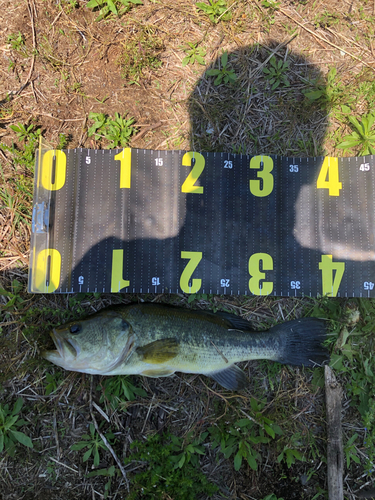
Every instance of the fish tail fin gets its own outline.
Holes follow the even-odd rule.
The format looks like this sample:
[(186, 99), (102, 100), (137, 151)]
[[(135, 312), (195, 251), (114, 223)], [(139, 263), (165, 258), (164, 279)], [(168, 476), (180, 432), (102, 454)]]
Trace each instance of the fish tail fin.
[(327, 336), (326, 327), (326, 321), (318, 318), (302, 318), (302, 319), (286, 322), (276, 326), (271, 329), (280, 335), (280, 342), (283, 347), (281, 355), (275, 361), (285, 364), (311, 366), (318, 365), (329, 359), (329, 353), (326, 347), (322, 345)]

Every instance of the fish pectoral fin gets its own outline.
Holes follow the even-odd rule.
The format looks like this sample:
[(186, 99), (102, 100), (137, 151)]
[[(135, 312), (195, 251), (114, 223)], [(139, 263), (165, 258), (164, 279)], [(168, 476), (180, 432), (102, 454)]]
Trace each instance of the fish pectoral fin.
[(237, 365), (232, 365), (222, 370), (204, 374), (213, 379), (225, 388), (229, 390), (239, 390), (245, 388), (248, 383), (248, 380), (245, 374)]
[(161, 368), (159, 369), (152, 369), (146, 370), (140, 373), (140, 375), (144, 375), (145, 376), (154, 378), (159, 377), (163, 377), (168, 376), (174, 373), (174, 370), (173, 370)]
[(161, 339), (150, 343), (143, 346), (137, 347), (136, 351), (137, 353), (143, 361), (152, 364), (160, 364), (174, 358), (178, 355), (180, 349), (180, 345), (175, 338), (167, 338), (165, 339)]

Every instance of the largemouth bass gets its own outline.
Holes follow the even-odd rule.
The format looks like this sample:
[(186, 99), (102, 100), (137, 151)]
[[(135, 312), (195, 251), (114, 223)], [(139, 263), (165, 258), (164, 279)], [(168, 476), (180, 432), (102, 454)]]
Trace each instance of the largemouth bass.
[(274, 326), (267, 331), (255, 332), (248, 321), (229, 313), (213, 313), (157, 304), (132, 304), (117, 306), (102, 310), (84, 319), (68, 323), (53, 330), (51, 334), (57, 350), (43, 353), (46, 359), (68, 370), (104, 375), (142, 375), (150, 377), (163, 377), (178, 372), (203, 374), (212, 378), (227, 389), (236, 390), (244, 388), (247, 382), (246, 374), (233, 363), (249, 360), (266, 359), (286, 364), (311, 366), (322, 362), (328, 358), (328, 351), (321, 345), (326, 337), (325, 321), (314, 318), (306, 318), (287, 322)]

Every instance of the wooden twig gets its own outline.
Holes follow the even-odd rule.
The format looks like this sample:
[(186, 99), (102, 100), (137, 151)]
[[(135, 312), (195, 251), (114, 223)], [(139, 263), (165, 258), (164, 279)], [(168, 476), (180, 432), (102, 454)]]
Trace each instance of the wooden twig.
[(97, 422), (93, 413), (92, 391), (93, 381), (93, 376), (91, 376), (90, 391), (89, 398), (89, 402), (90, 414), (95, 428), (100, 437), (112, 455), (120, 470), (125, 482), (128, 493), (129, 491), (129, 482), (127, 478), (126, 473), (119, 459), (113, 449), (104, 435), (100, 430)]
[(343, 450), (341, 420), (341, 411), (342, 389), (336, 380), (335, 376), (330, 367), (326, 365), (325, 370), (326, 413), (327, 415), (327, 435), (328, 439), (327, 448), (327, 475), (329, 500), (343, 500)]

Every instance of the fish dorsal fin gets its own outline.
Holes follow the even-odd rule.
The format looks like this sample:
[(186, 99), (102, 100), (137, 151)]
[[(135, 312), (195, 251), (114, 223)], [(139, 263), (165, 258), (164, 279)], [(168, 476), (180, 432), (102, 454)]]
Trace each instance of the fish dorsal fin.
[(239, 390), (244, 388), (248, 385), (248, 380), (245, 374), (239, 367), (235, 365), (228, 366), (229, 367), (219, 371), (204, 374), (211, 378), (212, 378), (221, 385), (225, 388), (229, 390)]
[(180, 346), (178, 342), (175, 338), (167, 338), (165, 339), (161, 339), (150, 343), (143, 346), (137, 347), (136, 351), (143, 361), (152, 364), (160, 364), (172, 359), (177, 356), (179, 352)]
[(254, 329), (250, 322), (242, 318), (231, 313), (226, 312), (222, 311), (219, 311), (214, 314), (217, 316), (224, 319), (228, 324), (228, 328), (231, 328), (243, 331), (254, 331)]

